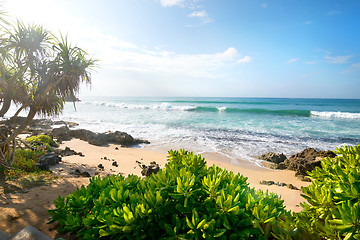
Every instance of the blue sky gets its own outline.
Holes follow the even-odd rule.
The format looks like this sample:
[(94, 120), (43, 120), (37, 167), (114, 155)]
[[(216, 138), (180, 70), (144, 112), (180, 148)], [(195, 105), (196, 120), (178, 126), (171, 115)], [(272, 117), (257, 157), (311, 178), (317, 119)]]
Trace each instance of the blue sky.
[(360, 98), (360, 0), (263, 0), (125, 0), (119, 1), (101, 0), (9, 0), (3, 2), (3, 6), (10, 16), (17, 17), (25, 22), (40, 24), (56, 33), (68, 34), (71, 41), (84, 49), (95, 58), (99, 59), (99, 67), (93, 75), (93, 83), (91, 88), (82, 87), (80, 96), (102, 96), (106, 95), (119, 96), (216, 96), (243, 97), (293, 97), (316, 98)]

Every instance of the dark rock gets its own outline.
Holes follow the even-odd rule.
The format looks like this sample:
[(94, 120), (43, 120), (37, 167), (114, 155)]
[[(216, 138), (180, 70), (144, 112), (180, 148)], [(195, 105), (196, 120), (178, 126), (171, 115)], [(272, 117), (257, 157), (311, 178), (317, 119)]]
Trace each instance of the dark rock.
[(299, 190), (297, 187), (291, 184), (287, 184), (287, 186), (289, 189), (298, 190)]
[(114, 166), (118, 167), (118, 164), (115, 160), (112, 164), (112, 166)]
[(103, 170), (104, 170), (104, 166), (101, 164), (99, 164), (98, 167), (99, 168)]
[(104, 160), (108, 160), (107, 157), (104, 157)]
[(63, 126), (59, 128), (54, 128), (51, 133), (56, 139), (57, 137), (57, 141), (61, 143), (63, 141), (69, 141), (73, 138), (70, 134), (71, 130), (67, 126)]
[(115, 150), (119, 150), (119, 148), (117, 147), (115, 147)]
[(259, 182), (261, 183), (259, 184), (271, 186), (272, 185), (276, 185), (281, 187), (285, 187), (286, 186), (291, 189), (296, 190), (300, 190), (297, 187), (291, 184), (287, 184), (282, 182), (281, 183), (279, 182), (275, 183), (274, 181), (269, 181), (263, 180)]
[(61, 127), (53, 129), (51, 134), (59, 140), (57, 141), (67, 141), (73, 138), (77, 138), (86, 141), (91, 144), (98, 146), (102, 146), (111, 143), (116, 144), (120, 144), (124, 146), (128, 146), (137, 144), (142, 143), (148, 143), (148, 141), (141, 140), (135, 139), (130, 135), (124, 132), (117, 131), (115, 132), (99, 133), (95, 133), (91, 131), (83, 129), (79, 129), (71, 130), (66, 126)]
[(83, 152), (78, 152), (78, 154), (80, 157), (84, 157), (86, 156), (81, 153)]
[(300, 175), (296, 175), (301, 181), (310, 182), (311, 182), (311, 180), (308, 176)]
[(287, 158), (283, 153), (279, 154), (276, 154), (272, 152), (271, 152), (264, 154), (258, 157), (259, 159), (271, 162), (278, 164), (284, 162)]
[(316, 151), (316, 150), (312, 148), (308, 148), (301, 152), (291, 156), (290, 158), (284, 161), (284, 165), (285, 165), (287, 169), (295, 171), (295, 175), (298, 176), (308, 176), (307, 172), (313, 170), (317, 167), (321, 167), (321, 161), (322, 159), (328, 157), (333, 158), (337, 155), (331, 151)]
[(39, 164), (46, 163), (50, 166), (53, 166), (57, 164), (62, 161), (60, 156), (56, 155), (58, 154), (51, 153), (49, 153), (39, 157), (38, 162)]
[(0, 240), (5, 240), (9, 238), (10, 236), (10, 234), (4, 231), (3, 232), (0, 228)]
[(9, 238), (8, 240), (53, 240), (53, 239), (41, 232), (35, 228), (31, 226), (29, 226), (16, 233)]
[(141, 172), (142, 176), (147, 176), (147, 177), (151, 175), (152, 173), (156, 174), (160, 169), (159, 163), (158, 165), (155, 161), (151, 162), (149, 166), (147, 166), (138, 161), (135, 162), (138, 163), (139, 167), (143, 170)]
[(75, 173), (81, 174), (79, 173), (81, 173), (79, 169), (75, 169)]
[(91, 175), (86, 171), (81, 173), (80, 172), (79, 176), (84, 177), (91, 177)]
[(55, 154), (56, 153), (62, 156), (67, 156), (78, 155), (78, 153), (77, 152), (73, 150), (68, 147), (64, 147), (66, 148), (64, 150), (58, 149), (55, 150)]
[(49, 165), (50, 164), (44, 163), (36, 163), (35, 166), (41, 170), (48, 171), (50, 170)]

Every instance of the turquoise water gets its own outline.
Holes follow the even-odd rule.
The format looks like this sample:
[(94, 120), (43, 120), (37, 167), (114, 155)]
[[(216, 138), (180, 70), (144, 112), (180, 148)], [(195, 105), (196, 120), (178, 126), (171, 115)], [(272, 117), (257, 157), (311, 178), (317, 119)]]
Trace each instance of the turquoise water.
[(239, 159), (254, 161), (254, 156), (262, 154), (270, 151), (279, 152), (290, 155), (309, 147), (323, 150), (334, 149), (345, 144), (350, 145), (360, 144), (360, 100), (328, 99), (285, 99), (263, 98), (132, 98), (110, 97), (83, 98), (76, 106), (75, 112), (72, 103), (67, 103), (61, 119), (80, 123), (79, 127), (99, 132), (112, 131), (125, 131), (135, 137), (149, 140), (152, 148), (165, 149), (184, 147), (198, 153), (209, 152), (219, 153), (234, 160)]

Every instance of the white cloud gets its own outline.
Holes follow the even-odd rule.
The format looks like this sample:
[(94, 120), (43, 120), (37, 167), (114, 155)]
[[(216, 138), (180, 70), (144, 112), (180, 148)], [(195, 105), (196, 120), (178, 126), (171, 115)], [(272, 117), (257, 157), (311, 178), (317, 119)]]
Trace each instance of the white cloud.
[(289, 59), (287, 62), (287, 63), (291, 63), (295, 62), (299, 60), (298, 58), (291, 58), (293, 59)]
[(182, 6), (184, 2), (184, 0), (160, 0), (160, 4), (164, 7), (180, 6)]
[(313, 24), (315, 22), (313, 21), (309, 20), (305, 22), (304, 23), (304, 24), (309, 25), (309, 24)]
[(342, 14), (342, 11), (338, 11), (334, 10), (335, 11), (330, 11), (326, 13), (326, 15), (331, 16)]
[(262, 3), (260, 6), (260, 7), (265, 8), (269, 7), (268, 6), (268, 4), (266, 3)]
[(195, 17), (204, 18), (208, 16), (208, 15), (205, 10), (201, 10), (203, 11), (195, 11), (188, 15), (188, 17), (193, 18), (191, 17)]
[(239, 59), (236, 63), (238, 64), (251, 62), (252, 58), (250, 56), (246, 56), (244, 57)]
[[(201, 23), (200, 26), (201, 25), (213, 22), (215, 20), (211, 18), (210, 18), (205, 10), (201, 10), (203, 11), (195, 11), (188, 15), (186, 15), (190, 18), (197, 18), (201, 19)], [(192, 27), (199, 26), (199, 25), (187, 25), (188, 27)]]
[(353, 56), (350, 55), (346, 55), (348, 56), (338, 56), (334, 57), (328, 56), (324, 56), (325, 62), (333, 64), (339, 64), (348, 63), (349, 59)]

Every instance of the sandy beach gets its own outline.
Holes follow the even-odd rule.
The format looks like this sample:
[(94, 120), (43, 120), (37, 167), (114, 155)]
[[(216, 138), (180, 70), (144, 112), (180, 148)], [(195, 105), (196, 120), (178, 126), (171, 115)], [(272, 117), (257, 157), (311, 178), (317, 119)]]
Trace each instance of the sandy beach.
[[(150, 151), (139, 148), (124, 148), (119, 145), (102, 146), (102, 147), (91, 145), (79, 139), (73, 139), (73, 140), (61, 143), (60, 149), (67, 147), (77, 152), (81, 152), (83, 156), (75, 155), (63, 157), (61, 163), (53, 167), (52, 171), (61, 177), (49, 185), (31, 189), (24, 193), (7, 194), (0, 197), (0, 209), (1, 215), (0, 228), (5, 229), (12, 233), (16, 232), (28, 225), (32, 225), (50, 236), (54, 238), (61, 236), (57, 233), (55, 224), (46, 224), (49, 216), (47, 210), (54, 208), (53, 201), (59, 196), (65, 196), (74, 191), (82, 185), (86, 186), (89, 182), (89, 178), (79, 177), (75, 177), (71, 173), (78, 171), (82, 172), (86, 171), (92, 176), (99, 173), (102, 177), (108, 174), (121, 174), (125, 176), (129, 174), (135, 174), (141, 176), (141, 169), (138, 165), (137, 160), (147, 165), (154, 160), (163, 168), (166, 163), (167, 154)], [(206, 158), (207, 164), (210, 165), (214, 164), (222, 168), (225, 168), (236, 173), (240, 173), (247, 177), (251, 187), (276, 193), (283, 199), (287, 209), (296, 212), (301, 210), (300, 203), (304, 199), (300, 196), (301, 191), (275, 185), (261, 185), (259, 182), (263, 180), (268, 181), (281, 182), (292, 185), (298, 188), (308, 185), (310, 183), (301, 181), (294, 176), (294, 172), (285, 170), (272, 170), (254, 166), (250, 167), (246, 165), (244, 167)], [(104, 171), (98, 168), (99, 163), (103, 165)], [(112, 165), (116, 160), (117, 166)]]

